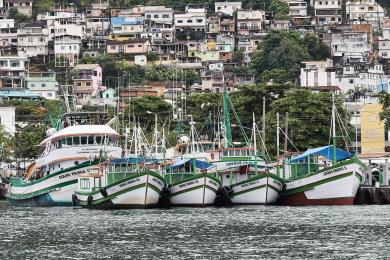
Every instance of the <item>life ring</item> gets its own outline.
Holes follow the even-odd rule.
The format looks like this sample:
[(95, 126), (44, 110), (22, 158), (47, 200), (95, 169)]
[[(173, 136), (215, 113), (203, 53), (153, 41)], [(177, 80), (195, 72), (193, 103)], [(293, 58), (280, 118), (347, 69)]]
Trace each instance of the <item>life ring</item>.
[(93, 199), (92, 195), (89, 195), (87, 199), (88, 205), (91, 205)]
[(72, 197), (72, 205), (74, 206), (78, 205), (77, 204), (78, 199), (76, 194), (73, 194)]
[(100, 190), (101, 194), (105, 197), (107, 197), (108, 193), (107, 195), (107, 192), (105, 188), (101, 188)]

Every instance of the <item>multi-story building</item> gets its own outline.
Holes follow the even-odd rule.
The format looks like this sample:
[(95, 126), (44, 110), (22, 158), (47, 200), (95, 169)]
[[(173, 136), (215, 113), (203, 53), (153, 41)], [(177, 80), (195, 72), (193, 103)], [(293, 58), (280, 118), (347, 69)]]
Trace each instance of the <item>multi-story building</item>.
[(346, 14), (346, 18), (349, 23), (368, 23), (372, 25), (374, 29), (378, 29), (382, 28), (384, 16), (385, 17), (384, 8), (378, 4), (375, 0), (351, 0), (346, 2), (346, 8), (345, 6)]
[[(331, 45), (332, 57), (342, 59), (342, 61), (347, 63), (360, 62), (366, 62), (372, 52), (372, 38), (371, 34), (370, 25), (352, 25), (345, 28), (341, 27), (332, 30), (331, 41)], [(367, 31), (365, 27), (369, 27)]]
[(315, 0), (314, 3), (314, 7), (315, 17), (317, 25), (322, 25), (341, 24), (342, 22), (342, 5), (341, 7), (342, 0)]
[(302, 62), (304, 66), (301, 70), (300, 79), (300, 85), (304, 87), (310, 87), (308, 88), (317, 87), (324, 87), (337, 86), (336, 76), (336, 72), (333, 68), (333, 63), (331, 59), (321, 61), (310, 61)]
[(234, 35), (235, 33), (236, 26), (235, 25), (235, 17), (233, 16), (221, 15), (219, 25), (220, 23), (220, 34), (227, 35)]
[(148, 53), (150, 44), (150, 41), (147, 39), (134, 39), (130, 40), (125, 40), (121, 41), (109, 40), (107, 42), (107, 53), (112, 54), (118, 53), (125, 54), (144, 54)]
[(17, 48), (19, 56), (36, 57), (42, 58), (43, 62), (45, 62), (47, 57), (49, 53), (48, 42), (49, 44), (49, 32), (48, 28), (46, 28), (44, 24), (40, 23), (25, 23), (20, 26), (17, 32), (18, 34), (18, 46)]
[(0, 56), (0, 88), (22, 88), (24, 85), (24, 78), (26, 73), (27, 57), (13, 56)]
[(91, 56), (93, 57), (102, 54), (106, 53), (107, 45), (107, 40), (103, 39), (87, 38), (89, 39), (82, 40), (81, 47), (81, 55), (84, 56)]
[(384, 18), (383, 31), (383, 36), (379, 37), (378, 42), (378, 50), (379, 50), (378, 54), (381, 59), (388, 60), (390, 59), (390, 18), (386, 18), (385, 20)]
[(17, 28), (15, 28), (14, 21), (13, 19), (0, 19), (0, 40), (1, 44), (0, 45), (2, 46), (1, 51), (3, 54), (6, 50), (12, 53), (16, 53), (17, 45)]
[(242, 7), (242, 2), (215, 2), (215, 13), (221, 13), (226, 14), (230, 16), (233, 16), (234, 12)]
[(42, 98), (49, 99), (57, 99), (58, 86), (59, 86), (58, 82), (56, 80), (56, 76), (55, 72), (37, 72), (35, 73), (28, 73), (28, 74), (25, 80), (26, 86), (26, 87), (32, 95), (33, 94), (41, 96)]
[(174, 22), (176, 33), (176, 38), (179, 40), (201, 40), (205, 38), (206, 32), (206, 10), (203, 8), (198, 8), (186, 7), (186, 13), (174, 13)]
[(102, 84), (102, 69), (99, 64), (79, 64), (74, 67), (73, 71), (74, 71), (73, 77), (74, 87), (74, 92), (77, 98), (77, 102), (81, 104), (85, 104), (89, 103), (91, 98), (100, 95), (100, 92), (106, 88)]
[(295, 0), (293, 1), (288, 1), (289, 11), (289, 16), (292, 17), (305, 17), (308, 15), (307, 10), (307, 1)]
[(111, 27), (112, 31), (110, 37), (110, 39), (115, 40), (126, 40), (131, 39), (140, 38), (144, 30), (144, 24), (143, 17), (139, 16), (133, 16), (129, 17), (125, 16), (127, 17), (112, 17), (111, 20)]
[(243, 10), (241, 9), (237, 11), (237, 34), (243, 36), (250, 36), (257, 35), (261, 33), (265, 30), (265, 23), (266, 21), (265, 12), (260, 10)]
[(18, 12), (28, 16), (31, 16), (32, 14), (32, 10), (33, 0), (5, 0), (5, 7), (9, 10), (10, 8), (14, 8), (18, 10)]
[(80, 48), (82, 41), (85, 37), (85, 25), (76, 20), (65, 19), (67, 20), (54, 21), (54, 45), (55, 67), (74, 67), (78, 63), (80, 55)]

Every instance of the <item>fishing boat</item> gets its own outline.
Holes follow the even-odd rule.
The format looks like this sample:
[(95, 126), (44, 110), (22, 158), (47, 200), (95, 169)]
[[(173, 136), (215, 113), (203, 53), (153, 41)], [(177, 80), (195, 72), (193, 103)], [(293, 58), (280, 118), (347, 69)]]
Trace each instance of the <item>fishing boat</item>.
[(107, 209), (132, 208), (148, 208), (157, 206), (159, 202), (162, 192), (166, 184), (164, 178), (156, 172), (150, 171), (144, 167), (148, 160), (144, 158), (123, 158), (101, 163), (96, 171), (78, 176), (78, 187), (73, 196), (73, 204), (88, 208)]
[[(229, 101), (226, 90), (223, 97), (223, 125), (224, 147), (211, 152), (212, 163), (216, 166), (216, 170), (220, 178), (225, 191), (225, 196), (232, 204), (273, 204), (277, 202), (280, 193), (283, 187), (283, 179), (272, 173), (274, 168), (266, 164), (264, 160), (257, 151), (256, 134), (258, 131), (254, 115), (253, 116), (252, 136), (250, 141), (247, 136), (234, 109)], [(240, 127), (245, 140), (245, 147), (237, 147), (232, 141), (231, 125), (230, 120), (229, 106), (232, 108), (237, 121)]]
[(208, 162), (195, 159), (184, 159), (178, 161), (173, 164), (166, 167), (163, 175), (168, 184), (169, 196), (169, 201), (172, 206), (206, 206), (213, 205), (215, 202), (219, 188), (221, 187), (221, 183), (219, 179), (215, 177), (215, 174), (207, 172), (214, 166)]
[(11, 177), (8, 191), (6, 197), (12, 204), (30, 206), (59, 206), (72, 205), (72, 196), (77, 187), (77, 181), (78, 175), (94, 172), (104, 158), (112, 159), (121, 157), (122, 150), (117, 144), (120, 135), (106, 123), (106, 114), (98, 112), (74, 112), (63, 115), (57, 129), (51, 129), (48, 133), (48, 137), (42, 141), (39, 145), (43, 150), (41, 156), (32, 163), (27, 169), (23, 177)]
[(293, 157), (285, 162), (284, 173), (287, 179), (285, 182), (285, 188), (280, 198), (280, 203), (283, 205), (300, 206), (307, 205), (352, 205), (357, 191), (363, 178), (363, 173), (366, 167), (363, 163), (352, 154), (339, 148), (338, 149), (332, 145), (311, 149), (298, 156)]
[(283, 180), (271, 172), (272, 168), (266, 164), (263, 158), (257, 154), (255, 148), (223, 148), (212, 152), (212, 156), (215, 160), (211, 163), (217, 167), (215, 169), (220, 177), (223, 186), (229, 191), (228, 198), (232, 204), (272, 204), (276, 203), (283, 188)]
[(302, 154), (287, 156), (283, 162), (281, 171), (278, 170), (286, 180), (285, 187), (280, 198), (280, 204), (293, 206), (314, 205), (352, 205), (358, 189), (363, 178), (363, 174), (366, 168), (365, 164), (358, 159), (354, 154), (336, 147), (336, 108), (333, 100), (332, 115), (332, 124), (331, 124), (333, 144), (308, 150)]

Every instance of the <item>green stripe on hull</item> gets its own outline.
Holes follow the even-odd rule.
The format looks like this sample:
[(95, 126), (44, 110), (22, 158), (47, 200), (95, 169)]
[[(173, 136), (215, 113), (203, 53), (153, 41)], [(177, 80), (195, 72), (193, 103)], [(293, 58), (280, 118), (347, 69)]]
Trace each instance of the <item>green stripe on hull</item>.
[(216, 193), (217, 193), (217, 190), (211, 187), (206, 184), (207, 185), (200, 184), (202, 185), (200, 185), (190, 188), (174, 193), (169, 195), (169, 197), (173, 197), (181, 194), (193, 191), (199, 189), (203, 189), (203, 187), (204, 187)]
[[(101, 204), (114, 198), (118, 196), (141, 188), (145, 188), (147, 186), (158, 193), (162, 193), (161, 192), (158, 188), (153, 185), (149, 183), (148, 185), (145, 183), (144, 183), (126, 189), (109, 195), (100, 199), (92, 201), (91, 205), (88, 205), (88, 202), (79, 200), (78, 203), (79, 205), (84, 206), (89, 206)], [(92, 195), (92, 193), (91, 193), (87, 195)], [(82, 194), (85, 195), (87, 194)]]
[(312, 176), (314, 176), (318, 174), (323, 172), (344, 166), (356, 163), (357, 164), (363, 168), (367, 168), (367, 166), (363, 164), (360, 160), (356, 159), (350, 159), (336, 164), (329, 167), (324, 168), (320, 170), (307, 175), (302, 176), (290, 179), (285, 181), (286, 182), (292, 182), (297, 180), (306, 178)]
[(219, 185), (221, 185), (221, 181), (217, 178), (210, 174), (194, 174), (193, 176), (189, 177), (186, 178), (180, 181), (176, 182), (173, 184), (171, 184), (171, 187), (184, 183), (190, 181), (197, 179), (206, 177), (212, 179), (214, 181), (218, 182)]
[(11, 177), (10, 182), (14, 187), (24, 187), (31, 186), (35, 184), (39, 183), (56, 176), (65, 173), (87, 167), (96, 165), (100, 163), (100, 160), (95, 160), (91, 162), (85, 162), (69, 168), (55, 172), (37, 180), (36, 180), (29, 182), (24, 182), (21, 177), (14, 178), (16, 177)]
[(23, 194), (10, 193), (6, 194), (6, 196), (8, 199), (19, 200), (28, 199), (48, 193), (55, 190), (56, 189), (61, 188), (78, 183), (76, 178), (75, 180), (73, 180), (57, 184), (57, 185), (50, 186), (50, 187), (39, 190), (31, 193)]
[(354, 174), (354, 172), (350, 172), (346, 173), (321, 180), (313, 183), (307, 184), (301, 187), (299, 187), (286, 191), (285, 190), (282, 194), (282, 196), (288, 196), (294, 194), (304, 192), (313, 189), (317, 186), (334, 181), (347, 177), (351, 176), (353, 175), (361, 181), (362, 178), (363, 177), (358, 174)]
[(262, 185), (245, 190), (238, 192), (234, 193), (229, 197), (233, 198), (233, 197), (241, 195), (252, 191), (261, 189), (266, 188), (267, 188), (268, 185), (268, 189), (269, 188), (273, 190), (279, 194), (280, 192), (281, 191), (271, 185), (263, 184), (265, 185)]

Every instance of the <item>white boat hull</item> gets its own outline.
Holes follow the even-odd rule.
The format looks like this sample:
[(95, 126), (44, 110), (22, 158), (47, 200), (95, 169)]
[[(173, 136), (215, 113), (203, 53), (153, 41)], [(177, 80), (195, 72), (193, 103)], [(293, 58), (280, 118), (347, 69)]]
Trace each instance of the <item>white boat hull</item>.
[(101, 192), (97, 192), (89, 194), (85, 194), (78, 192), (75, 193), (77, 197), (77, 202), (82, 206), (96, 208), (140, 208), (156, 206), (159, 202), (163, 188), (165, 187), (165, 183), (162, 177), (157, 177), (156, 174), (137, 174), (133, 177), (125, 179), (105, 188), (106, 196)]
[(178, 184), (173, 184), (169, 189), (169, 198), (171, 205), (192, 206), (201, 206), (214, 205), (218, 191), (221, 186), (220, 182), (213, 178), (211, 178), (206, 175), (202, 175), (198, 178), (185, 181), (181, 182)]
[(337, 166), (307, 177), (292, 181), (286, 183), (286, 189), (281, 198), (281, 204), (286, 205), (352, 205), (362, 178), (364, 169), (361, 164), (351, 162), (337, 167)]
[(243, 182), (238, 183), (232, 186), (232, 193), (230, 199), (233, 204), (273, 204), (277, 202), (279, 195), (283, 188), (283, 183), (279, 180), (276, 179), (276, 177), (269, 174), (263, 174), (265, 176), (259, 175), (248, 180)]

